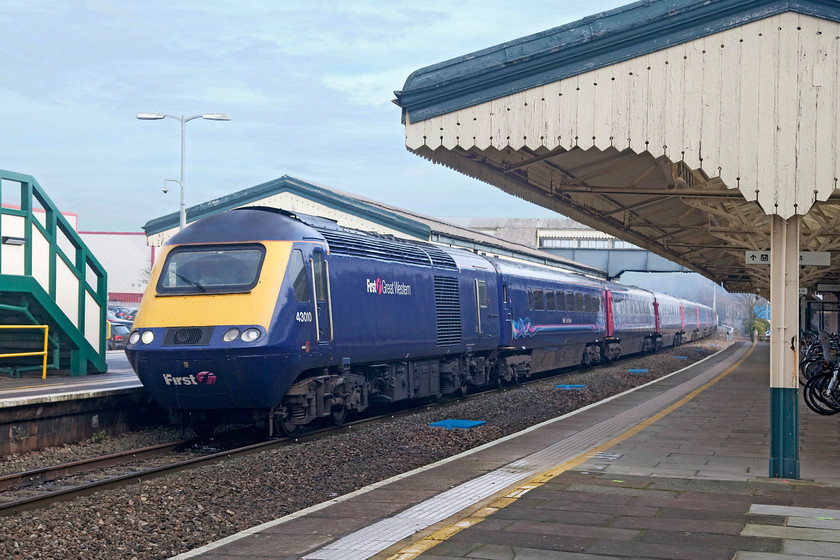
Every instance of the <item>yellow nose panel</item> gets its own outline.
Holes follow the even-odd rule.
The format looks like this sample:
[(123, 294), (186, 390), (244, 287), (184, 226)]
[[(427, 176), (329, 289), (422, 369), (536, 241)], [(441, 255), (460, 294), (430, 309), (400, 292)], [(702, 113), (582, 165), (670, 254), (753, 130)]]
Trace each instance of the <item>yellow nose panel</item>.
[(163, 263), (172, 247), (166, 247), (153, 270), (134, 324), (138, 328), (227, 325), (260, 325), (267, 329), (273, 315), (280, 288), (291, 251), (292, 243), (286, 241), (261, 243), (266, 249), (265, 257), (257, 285), (249, 293), (225, 294), (157, 295), (156, 288)]

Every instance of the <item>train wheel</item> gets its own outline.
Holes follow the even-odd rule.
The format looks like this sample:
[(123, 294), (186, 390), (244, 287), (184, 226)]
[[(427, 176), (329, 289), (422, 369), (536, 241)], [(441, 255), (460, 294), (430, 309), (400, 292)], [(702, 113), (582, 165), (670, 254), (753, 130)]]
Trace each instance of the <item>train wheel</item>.
[(469, 393), (469, 384), (465, 382), (460, 386), (459, 391), (459, 395), (462, 397), (466, 397)]
[(203, 420), (195, 420), (191, 422), (191, 426), (197, 436), (201, 439), (209, 439), (213, 436), (215, 431), (216, 425), (213, 421)]
[(332, 421), (335, 426), (340, 426), (344, 424), (347, 418), (347, 410), (345, 406), (341, 405), (340, 407), (337, 406), (333, 408), (331, 412), (330, 417)]
[(302, 430), (301, 426), (299, 424), (295, 424), (291, 419), (279, 417), (275, 416), (274, 420), (277, 431), (287, 437), (294, 437), (300, 434)]

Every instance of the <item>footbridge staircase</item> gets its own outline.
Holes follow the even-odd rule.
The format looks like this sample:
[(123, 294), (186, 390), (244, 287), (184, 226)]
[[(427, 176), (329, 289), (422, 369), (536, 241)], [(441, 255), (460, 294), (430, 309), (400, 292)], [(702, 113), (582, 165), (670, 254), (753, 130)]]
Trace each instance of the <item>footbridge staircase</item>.
[(51, 370), (72, 375), (105, 372), (107, 278), (105, 270), (87, 248), (74, 228), (32, 176), (0, 170), (0, 295), (0, 373), (18, 377), (24, 372), (38, 371), (45, 376)]

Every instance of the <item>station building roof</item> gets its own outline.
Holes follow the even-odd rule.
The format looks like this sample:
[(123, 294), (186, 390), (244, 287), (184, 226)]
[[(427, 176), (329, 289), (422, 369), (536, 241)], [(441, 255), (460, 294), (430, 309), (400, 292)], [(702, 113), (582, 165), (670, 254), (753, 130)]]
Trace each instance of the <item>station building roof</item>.
[[(836, 194), (840, 170), (840, 22), (840, 2), (824, 0), (644, 0), (413, 71), (396, 95), (406, 132), (406, 146), (410, 151), (651, 251), (697, 271), (733, 291), (769, 292), (769, 267), (746, 265), (745, 252), (770, 249), (770, 216), (801, 216), (801, 251), (830, 251), (840, 248), (840, 198)], [(801, 286), (813, 287), (820, 281), (839, 283), (840, 263), (827, 267), (806, 267), (800, 271)]]
[[(602, 279), (607, 277), (606, 271), (559, 257), (525, 244), (516, 243), (478, 232), (437, 219), (285, 175), (279, 178), (188, 208), (187, 215), (188, 228), (190, 222), (212, 215), (243, 206), (265, 206), (281, 208), (288, 211), (319, 216), (334, 220), (343, 227), (464, 248), (480, 253), (549, 266)], [(179, 216), (177, 212), (148, 221), (143, 227), (149, 245), (161, 246), (179, 230)]]

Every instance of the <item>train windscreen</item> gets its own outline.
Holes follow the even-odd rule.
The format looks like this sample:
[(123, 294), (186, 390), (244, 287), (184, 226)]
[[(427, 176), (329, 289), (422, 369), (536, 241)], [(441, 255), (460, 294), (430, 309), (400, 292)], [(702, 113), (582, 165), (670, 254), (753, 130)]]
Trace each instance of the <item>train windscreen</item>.
[(259, 244), (246, 245), (186, 246), (175, 248), (168, 254), (158, 281), (157, 290), (160, 295), (179, 295), (215, 293), (237, 293), (250, 291), (257, 284), (265, 254), (265, 248)]

